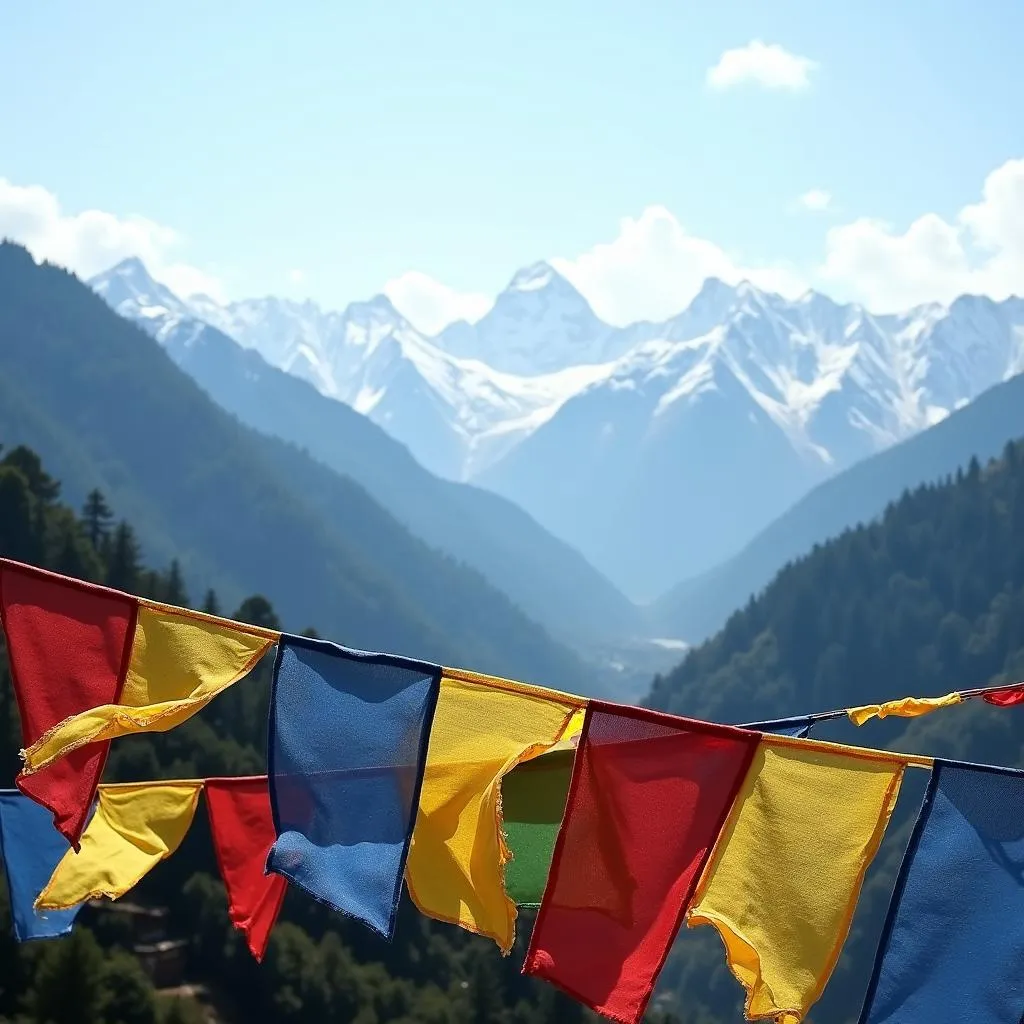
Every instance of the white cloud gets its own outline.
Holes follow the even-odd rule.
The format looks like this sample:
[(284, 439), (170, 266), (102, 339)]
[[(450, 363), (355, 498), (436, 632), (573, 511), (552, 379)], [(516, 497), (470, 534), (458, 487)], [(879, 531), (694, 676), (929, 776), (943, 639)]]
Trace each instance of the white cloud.
[(963, 293), (985, 294), (1000, 300), (1011, 294), (1024, 295), (1024, 159), (1009, 160), (986, 177), (980, 202), (964, 207), (952, 223), (935, 213), (923, 213), (902, 234), (884, 222), (865, 217), (827, 232), (825, 260), (818, 273), (821, 282), (841, 297), (858, 300), (877, 312), (891, 312), (929, 301), (948, 302)]
[(18, 186), (0, 177), (0, 238), (7, 238), (25, 245), (37, 260), (46, 260), (64, 266), (85, 279), (132, 255), (141, 258), (153, 276), (182, 296), (200, 293), (223, 299), (223, 287), (216, 278), (194, 266), (175, 261), (171, 255), (181, 242), (180, 236), (172, 229), (140, 216), (121, 217), (101, 210), (88, 210), (75, 214), (64, 214), (55, 195), (40, 186)]
[(706, 81), (711, 88), (718, 90), (749, 84), (755, 84), (767, 89), (801, 91), (809, 87), (811, 74), (818, 66), (816, 62), (806, 57), (791, 53), (778, 44), (767, 44), (755, 39), (745, 46), (724, 51), (715, 65), (707, 70)]
[(303, 283), (305, 279), (305, 273), (300, 269), (291, 269), (288, 274), (288, 279), (291, 284), (299, 285)]
[(805, 283), (799, 275), (786, 266), (751, 267), (740, 264), (715, 243), (689, 234), (671, 212), (662, 206), (649, 206), (636, 218), (623, 218), (615, 240), (598, 244), (574, 259), (555, 258), (550, 262), (588, 299), (598, 316), (612, 324), (623, 325), (642, 319), (661, 320), (677, 314), (688, 305), (708, 277), (717, 277), (731, 284), (746, 279), (760, 287), (794, 297), (804, 291)]
[(435, 334), (452, 322), (462, 319), (472, 322), (479, 320), (493, 306), (493, 299), (477, 293), (460, 292), (419, 271), (409, 271), (387, 282), (383, 290), (399, 312), (419, 330), (429, 335)]
[(825, 190), (816, 188), (809, 190), (799, 197), (799, 204), (808, 211), (820, 212), (828, 209), (831, 203), (832, 199), (831, 193)]

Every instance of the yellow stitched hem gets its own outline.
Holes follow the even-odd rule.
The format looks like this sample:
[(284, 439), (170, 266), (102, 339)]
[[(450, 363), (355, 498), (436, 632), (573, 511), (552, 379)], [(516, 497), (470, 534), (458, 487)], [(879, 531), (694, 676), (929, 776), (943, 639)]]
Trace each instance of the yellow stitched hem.
[(154, 611), (230, 629), (236, 632), (261, 637), (275, 643), (282, 637), (281, 631), (258, 626), (229, 619), (203, 612), (141, 598), (131, 598), (137, 601), (140, 606)]
[(586, 706), (589, 699), (540, 686), (474, 672), (469, 670), (443, 667), (442, 676), (457, 681), (486, 686), (570, 706), (575, 710)]
[(874, 749), (847, 745), (833, 742), (771, 734), (763, 734), (761, 742), (767, 745), (792, 748), (807, 751), (815, 750), (901, 766), (910, 766), (931, 769), (934, 765), (934, 757), (878, 750)]
[(511, 952), (512, 944), (506, 950), (502, 944), (501, 937), (490, 931), (484, 930), (471, 923), (447, 916), (427, 909), (418, 897), (406, 867), (405, 876), (405, 882), (412, 901), (421, 914), (431, 919), (459, 927), (473, 934), (490, 939), (496, 943), (502, 951), (503, 955), (507, 956)]
[[(779, 1020), (788, 1015), (798, 1022), (802, 1020), (805, 1010), (797, 1007), (780, 1007), (770, 986), (762, 975), (759, 955), (756, 950), (735, 925), (722, 916), (711, 911), (698, 913), (691, 911), (687, 918), (687, 927), (692, 928), (707, 924), (715, 928), (724, 945), (728, 967), (735, 978), (745, 989), (744, 1015), (747, 1020)], [(755, 1014), (751, 1011), (751, 1004), (757, 990), (763, 990), (774, 1006), (770, 1011)]]

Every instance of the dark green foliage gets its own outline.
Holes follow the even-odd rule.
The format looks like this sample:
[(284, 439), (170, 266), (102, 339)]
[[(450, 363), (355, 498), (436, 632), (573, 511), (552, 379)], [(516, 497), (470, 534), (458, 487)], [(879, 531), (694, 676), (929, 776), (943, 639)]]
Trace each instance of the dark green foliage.
[[(711, 720), (743, 722), (873, 703), (908, 695), (940, 695), (954, 690), (1024, 679), (1024, 443), (1008, 445), (1001, 460), (983, 469), (976, 458), (945, 483), (919, 487), (889, 507), (879, 522), (848, 531), (780, 572), (764, 594), (734, 614), (714, 638), (692, 651), (678, 668), (656, 681), (648, 702), (652, 707)], [(1024, 764), (1024, 710), (996, 708), (976, 701), (917, 720), (887, 719), (856, 730), (845, 721), (818, 728), (819, 737), (1015, 767)], [(923, 788), (923, 772), (910, 770), (885, 842), (868, 877), (851, 935), (834, 976), (813, 1016), (816, 1021), (843, 1024), (856, 1018), (891, 888)], [(724, 968), (718, 936), (704, 928), (682, 937), (661, 979), (661, 992), (682, 1007), (739, 1020), (739, 988)]]
[[(363, 926), (331, 912), (296, 890), (290, 891), (263, 964), (256, 964), (230, 923), (205, 809), (201, 807), (180, 850), (148, 876), (129, 896), (132, 903), (169, 908), (168, 936), (188, 940), (186, 980), (208, 990), (202, 1005), (187, 995), (156, 992), (132, 949), (132, 934), (120, 914), (85, 907), (70, 938), (19, 946), (12, 938), (5, 890), (0, 890), (0, 1020), (26, 1024), (199, 1024), (212, 1018), (239, 1024), (323, 1024), (328, 1021), (395, 1024), (580, 1024), (587, 1017), (564, 996), (518, 974), (526, 936), (521, 936), (516, 957), (503, 959), (493, 943), (427, 920), (404, 901), (395, 943), (387, 944)], [(101, 583), (120, 573), (139, 582), (141, 595), (165, 600), (185, 594), (174, 562), (163, 573), (140, 566), (132, 529), (122, 522), (96, 552), (88, 508), (106, 507), (102, 494), (92, 496), (81, 519), (57, 501), (59, 490), (24, 449), (0, 454), (0, 554), (9, 557), (27, 550), (42, 552), (37, 563), (49, 568), (77, 564), (84, 578)], [(167, 733), (125, 738), (114, 744), (105, 779), (111, 781), (264, 773), (270, 666), (267, 658), (254, 672), (184, 725)], [(0, 644), (0, 785), (10, 786), (18, 769), (19, 728), (5, 649)], [(232, 617), (267, 626), (277, 626), (278, 616), (268, 598), (256, 594), (243, 601)], [(214, 610), (219, 604), (216, 593), (207, 592), (203, 604)]]

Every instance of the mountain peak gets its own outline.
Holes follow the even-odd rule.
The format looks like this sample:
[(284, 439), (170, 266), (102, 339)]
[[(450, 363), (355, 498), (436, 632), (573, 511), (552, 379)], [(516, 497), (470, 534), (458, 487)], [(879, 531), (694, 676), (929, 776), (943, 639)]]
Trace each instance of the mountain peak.
[(723, 320), (737, 300), (737, 289), (716, 277), (708, 277), (703, 283), (699, 291), (682, 313), (678, 314), (669, 321), (678, 330), (682, 329), (682, 337), (695, 337), (706, 332)]
[(144, 288), (151, 288), (158, 285), (153, 277), (141, 259), (136, 256), (130, 256), (123, 259), (105, 271), (95, 276), (94, 282), (103, 282), (115, 278), (119, 279), (126, 284), (130, 282), (135, 289)]
[(112, 267), (110, 272), (126, 274), (126, 273), (139, 274), (150, 276), (148, 271), (140, 257), (132, 255), (123, 259)]
[(387, 296), (381, 292), (369, 299), (349, 303), (343, 313), (343, 318), (358, 323), (388, 323), (397, 326), (404, 326), (406, 321)]
[(505, 290), (507, 292), (530, 292), (539, 291), (555, 283), (564, 282), (564, 278), (546, 261), (539, 261), (518, 270)]
[(141, 259), (136, 256), (130, 256), (89, 280), (88, 285), (114, 308), (123, 313), (127, 312), (125, 304), (134, 309), (162, 309), (179, 316), (191, 315), (188, 306), (168, 288), (153, 277)]

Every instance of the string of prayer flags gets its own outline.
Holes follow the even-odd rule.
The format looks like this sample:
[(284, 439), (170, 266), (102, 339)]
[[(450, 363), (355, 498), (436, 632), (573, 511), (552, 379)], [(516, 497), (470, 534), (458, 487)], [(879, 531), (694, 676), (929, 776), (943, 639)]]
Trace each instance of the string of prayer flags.
[(268, 855), (275, 838), (267, 776), (256, 778), (230, 778), (205, 780), (205, 795), (212, 836), (220, 872), (226, 888), (230, 918), (235, 928), (244, 933), (249, 950), (257, 961), (261, 962), (286, 892), (287, 882), (282, 876), (264, 871)]
[(336, 910), (360, 919), (389, 939), (393, 933), (405, 865), (422, 784), (427, 745), (438, 697), (441, 668), (393, 656), (352, 651), (329, 642), (289, 636), (280, 639), (271, 699), (269, 761), (270, 795), (276, 837), (266, 865)]
[(641, 709), (591, 701), (575, 761), (565, 815), (557, 841), (548, 882), (523, 970), (553, 983), (598, 1012), (626, 1024), (640, 1021), (699, 877), (759, 744), (759, 734), (733, 727), (710, 725)]
[[(88, 706), (45, 733), (25, 749), (23, 774), (27, 776), (86, 744), (138, 733), (171, 730), (205, 707), (215, 696), (247, 674), (280, 635), (276, 632), (139, 600), (127, 667), (117, 700), (97, 706)], [(60, 681), (51, 679), (51, 688)]]
[(511, 856), (505, 868), (505, 889), (510, 899), (520, 908), (536, 908), (540, 905), (546, 884), (557, 835), (564, 813), (576, 750), (572, 743), (564, 740), (548, 751), (518, 765), (502, 779), (502, 809), (506, 840)]
[(746, 1015), (750, 1019), (772, 1018), (790, 1024), (802, 1021), (825, 987), (847, 935), (868, 865), (876, 854), (899, 792), (906, 760), (851, 748), (766, 737), (761, 743), (700, 885), (689, 916), (689, 925), (712, 924), (724, 940), (729, 968), (747, 990)]
[(549, 690), (445, 668), (428, 748), (422, 793), (406, 871), (411, 899), (422, 913), (493, 939), (507, 955), (514, 943), (516, 908), (504, 889), (504, 870), (511, 855), (503, 831), (501, 781), (516, 765), (550, 748), (562, 737), (585, 700)]
[(115, 900), (128, 892), (158, 863), (176, 851), (190, 827), (203, 784), (201, 780), (100, 785), (97, 808), (82, 836), (80, 852), (68, 850), (58, 864), (47, 884), (36, 900), (35, 907), (41, 910), (67, 909), (101, 895)]
[(1024, 774), (1018, 771), (936, 761), (918, 820), (900, 870), (860, 1020), (861, 1024), (927, 1024), (946, 1020), (969, 1021), (973, 1024), (1005, 1024), (1020, 1021), (1024, 1007), (1024, 838)]
[(795, 738), (807, 738), (815, 721), (814, 716), (802, 716), (741, 725), (740, 728), (766, 733), (789, 736)]
[[(70, 716), (86, 708), (116, 702), (126, 667), (126, 647), (134, 628), (136, 599), (115, 591), (70, 579), (0, 558), (0, 616), (6, 637), (11, 672), (20, 714), (23, 746), (30, 747)], [(33, 775), (19, 774), (15, 784), (26, 795), (51, 812), (56, 829), (77, 849), (107, 757), (108, 744), (96, 744), (78, 749)]]
[(68, 934), (81, 906), (57, 911), (36, 911), (33, 904), (68, 848), (66, 840), (54, 829), (51, 816), (47, 809), (15, 790), (0, 791), (0, 845), (6, 877), (14, 935), (19, 942), (54, 938)]
[(908, 717), (918, 717), (938, 709), (961, 703), (963, 698), (960, 693), (954, 692), (941, 697), (929, 698), (918, 698), (908, 697), (883, 703), (847, 709), (848, 718), (857, 726), (861, 726), (873, 718), (882, 719), (889, 716)]

